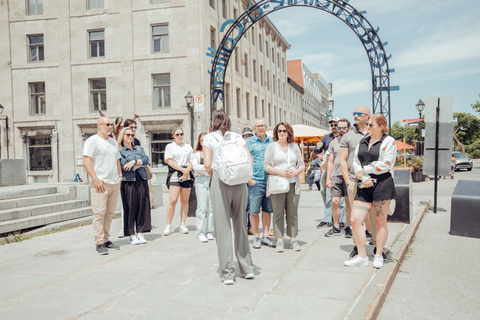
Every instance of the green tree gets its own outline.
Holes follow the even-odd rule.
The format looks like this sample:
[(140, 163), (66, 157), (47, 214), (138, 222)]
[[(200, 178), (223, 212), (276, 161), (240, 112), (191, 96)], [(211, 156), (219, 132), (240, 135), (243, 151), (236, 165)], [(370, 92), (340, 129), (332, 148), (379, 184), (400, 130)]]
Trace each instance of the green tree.
[(410, 127), (407, 125), (403, 125), (399, 122), (401, 121), (396, 121), (392, 126), (391, 131), (391, 135), (397, 140), (402, 141), (405, 137), (407, 145), (408, 144), (413, 145), (415, 141), (418, 141), (420, 136), (419, 129), (415, 127)]
[[(476, 101), (475, 103), (471, 105), (474, 110), (479, 113), (480, 113), (480, 101)], [(480, 99), (480, 94), (478, 95), (479, 97)]]
[(480, 139), (480, 119), (475, 116), (468, 113), (460, 112), (455, 112), (453, 116), (455, 123), (454, 129), (457, 133), (456, 135), (460, 142), (466, 145), (472, 144), (475, 140)]

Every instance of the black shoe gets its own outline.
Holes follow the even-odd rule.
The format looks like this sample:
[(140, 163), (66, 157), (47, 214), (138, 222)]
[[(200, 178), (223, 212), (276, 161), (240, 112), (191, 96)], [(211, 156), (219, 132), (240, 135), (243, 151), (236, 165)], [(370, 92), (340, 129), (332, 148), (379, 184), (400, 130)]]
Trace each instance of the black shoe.
[(367, 230), (365, 230), (366, 238), (367, 240), (371, 240), (372, 238), (372, 234)]
[(331, 227), (330, 228), (334, 226), (333, 222), (329, 222), (331, 223), (328, 223), (327, 227)]
[(330, 229), (326, 234), (325, 232), (325, 237), (327, 237), (340, 236), (341, 234), (341, 233), (340, 229), (339, 229), (334, 226), (332, 229)]
[[(387, 258), (387, 256), (385, 252), (383, 250), (382, 252), (382, 256), (385, 261)], [(373, 252), (375, 256), (376, 253), (376, 249), (378, 248), (374, 247), (374, 248)]]
[(96, 248), (97, 253), (101, 255), (108, 255), (108, 251), (106, 247), (105, 248), (105, 244), (99, 244), (101, 245), (97, 245)]
[(340, 222), (339, 227), (340, 229), (344, 229), (345, 227), (345, 223), (344, 222)]
[(114, 245), (111, 241), (107, 241), (104, 245), (106, 248), (114, 250), (118, 250), (121, 248), (118, 246)]
[(322, 221), (317, 225), (317, 229), (320, 229), (328, 226), (328, 223), (326, 221)]
[(372, 237), (369, 241), (369, 245), (374, 245), (374, 242)]
[(353, 237), (352, 230), (350, 226), (347, 226), (345, 229), (345, 238), (351, 238)]
[(352, 258), (356, 256), (357, 254), (358, 256), (358, 251), (357, 246), (354, 246), (353, 249), (349, 255), (350, 258)]

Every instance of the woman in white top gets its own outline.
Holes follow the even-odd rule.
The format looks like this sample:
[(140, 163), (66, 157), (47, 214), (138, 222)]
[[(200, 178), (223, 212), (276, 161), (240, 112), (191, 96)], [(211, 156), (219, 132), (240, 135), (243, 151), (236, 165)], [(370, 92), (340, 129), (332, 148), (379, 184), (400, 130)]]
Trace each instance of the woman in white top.
[(188, 203), (190, 192), (194, 179), (192, 169), (193, 166), (191, 161), (193, 150), (190, 145), (183, 142), (184, 136), (183, 129), (178, 127), (173, 130), (173, 135), (174, 141), (166, 146), (164, 157), (169, 169), (166, 184), (169, 191), (169, 202), (167, 208), (166, 226), (163, 235), (168, 236), (172, 233), (171, 224), (175, 211), (175, 207), (179, 197), (181, 202), (180, 214), (181, 218), (180, 231), (186, 235), (189, 231), (185, 225), (188, 209)]
[(291, 241), (291, 246), (294, 251), (301, 251), (300, 246), (296, 238), (298, 234), (298, 209), (300, 194), (300, 181), (299, 174), (304, 172), (305, 168), (304, 159), (298, 146), (294, 143), (294, 137), (293, 128), (287, 122), (281, 122), (274, 127), (273, 138), (275, 142), (270, 144), (267, 148), (264, 160), (264, 169), (271, 175), (276, 175), (287, 179), (290, 186), (288, 191), (283, 193), (271, 194), (269, 185), (272, 178), (267, 181), (267, 196), (271, 199), (273, 207), (273, 216), (274, 234), (277, 239), (276, 248), (278, 252), (284, 252), (284, 247), (283, 239), (284, 231), (284, 213), (286, 213), (287, 223), (287, 236), (289, 236)]
[(199, 135), (195, 151), (193, 154), (193, 169), (195, 173), (195, 183), (194, 183), (197, 201), (196, 219), (197, 231), (197, 239), (201, 242), (208, 242), (208, 240), (214, 240), (213, 233), (213, 219), (212, 206), (210, 196), (210, 181), (211, 177), (210, 173), (206, 171), (204, 164), (203, 139), (207, 132), (203, 132)]
[[(254, 279), (253, 265), (247, 233), (245, 212), (248, 199), (247, 185), (244, 183), (237, 185), (228, 185), (222, 182), (219, 178), (218, 172), (213, 171), (210, 193), (212, 205), (221, 279), (227, 285), (232, 285), (235, 281), (235, 271), (233, 259), (232, 238), (232, 231), (231, 224), (233, 224), (235, 247), (235, 254), (237, 258), (241, 274), (247, 279)], [(228, 133), (239, 144), (243, 145), (251, 161), (251, 156), (244, 140), (240, 135), (230, 131), (231, 123), (227, 114), (221, 110), (216, 110), (212, 116), (212, 132), (204, 136), (203, 144), (205, 169), (209, 172), (212, 172), (212, 164), (214, 168), (218, 163), (220, 159), (220, 142), (223, 136)]]

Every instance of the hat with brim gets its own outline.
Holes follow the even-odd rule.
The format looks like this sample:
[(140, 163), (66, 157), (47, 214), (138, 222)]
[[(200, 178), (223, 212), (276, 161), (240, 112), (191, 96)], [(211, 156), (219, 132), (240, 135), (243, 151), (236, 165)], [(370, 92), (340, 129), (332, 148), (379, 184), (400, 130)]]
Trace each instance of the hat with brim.
[(251, 128), (247, 127), (245, 127), (242, 132), (242, 138), (245, 135), (254, 135), (254, 134)]
[(334, 117), (328, 122), (330, 123), (334, 122), (338, 122), (340, 119), (338, 117)]

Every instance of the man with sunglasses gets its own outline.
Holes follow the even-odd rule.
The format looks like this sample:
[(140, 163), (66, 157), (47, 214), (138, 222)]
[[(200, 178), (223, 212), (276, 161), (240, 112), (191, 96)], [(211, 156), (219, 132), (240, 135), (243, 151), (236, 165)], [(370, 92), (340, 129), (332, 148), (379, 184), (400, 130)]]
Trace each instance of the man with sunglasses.
[(114, 215), (119, 191), (119, 187), (122, 177), (122, 170), (120, 162), (120, 153), (117, 143), (113, 138), (109, 137), (113, 127), (112, 121), (106, 117), (101, 117), (97, 124), (98, 130), (97, 134), (92, 136), (85, 141), (83, 152), (83, 163), (87, 172), (93, 180), (90, 183), (91, 203), (93, 214), (93, 225), (96, 248), (97, 253), (101, 255), (108, 255), (108, 249), (119, 250), (119, 247), (113, 244), (109, 239), (110, 226)]

